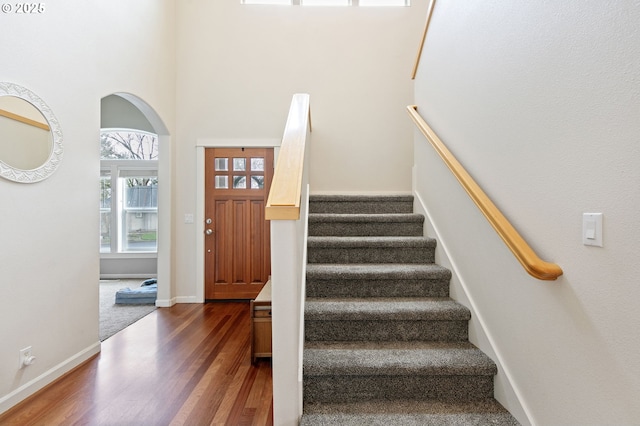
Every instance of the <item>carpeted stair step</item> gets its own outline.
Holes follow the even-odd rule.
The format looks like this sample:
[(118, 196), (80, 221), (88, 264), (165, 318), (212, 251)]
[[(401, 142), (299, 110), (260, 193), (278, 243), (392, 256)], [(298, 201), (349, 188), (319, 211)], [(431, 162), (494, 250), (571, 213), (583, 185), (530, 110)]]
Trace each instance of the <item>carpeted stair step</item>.
[(325, 237), (308, 237), (308, 263), (430, 263), (434, 262), (436, 243), (434, 239), (425, 237)]
[(308, 219), (309, 229), (309, 235), (314, 236), (423, 236), (423, 230), (424, 216), (417, 214), (328, 214), (310, 214)]
[(308, 262), (306, 274), (305, 333), (303, 396), (304, 408), (300, 425), (355, 425), (504, 425), (511, 426), (519, 424), (493, 397), (493, 380), (497, 370), (495, 363), (468, 341), (469, 310), (448, 297), (451, 272), (434, 263), (436, 240), (423, 237), (424, 216), (413, 214), (413, 196), (315, 196), (310, 197), (309, 214)]
[(495, 363), (476, 347), (467, 342), (307, 342), (304, 351), (304, 403), (323, 402), (345, 402), (406, 399), (456, 401), (461, 402), (493, 398), (493, 377), (497, 371)]
[(305, 341), (398, 341), (402, 340), (445, 341), (463, 341), (468, 339), (468, 321), (471, 315), (467, 308), (448, 298), (342, 298), (338, 299), (326, 298), (307, 298), (305, 305)]
[(357, 213), (372, 214), (407, 213), (413, 213), (413, 196), (408, 195), (375, 196), (343, 195), (310, 195), (309, 213), (334, 213), (339, 214), (344, 213), (359, 214)]
[(306, 295), (313, 298), (322, 297), (343, 297), (347, 298), (382, 297), (448, 297), (451, 271), (436, 264), (308, 264), (307, 268), (306, 281)]
[(413, 426), (481, 426), (491, 425), (500, 426), (516, 426), (520, 424), (494, 399), (481, 400), (483, 401), (462, 402), (420, 401), (410, 400), (388, 401), (383, 402), (377, 401), (342, 403), (317, 404), (311, 403), (306, 403), (300, 426), (360, 426), (364, 425), (373, 426), (388, 426), (392, 425)]

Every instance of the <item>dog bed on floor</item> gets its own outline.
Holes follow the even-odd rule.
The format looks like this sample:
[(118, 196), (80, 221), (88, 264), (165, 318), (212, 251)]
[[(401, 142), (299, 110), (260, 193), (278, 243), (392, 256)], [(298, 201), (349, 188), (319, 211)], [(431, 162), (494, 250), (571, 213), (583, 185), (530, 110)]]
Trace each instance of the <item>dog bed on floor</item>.
[(121, 289), (116, 292), (115, 301), (116, 304), (151, 304), (155, 303), (157, 296), (157, 284), (149, 284), (134, 289), (128, 288)]

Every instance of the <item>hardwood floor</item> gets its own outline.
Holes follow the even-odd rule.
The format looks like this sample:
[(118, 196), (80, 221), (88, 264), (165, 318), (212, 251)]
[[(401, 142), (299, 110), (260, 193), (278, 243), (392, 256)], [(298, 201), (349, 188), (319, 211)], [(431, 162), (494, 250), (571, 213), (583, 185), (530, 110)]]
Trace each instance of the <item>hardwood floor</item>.
[(121, 332), (102, 342), (102, 353), (1, 416), (0, 425), (111, 425), (115, 426), (190, 425), (273, 425), (273, 413), (271, 364), (269, 359), (261, 359), (254, 367), (250, 358), (250, 326), (249, 303), (233, 303), (182, 304), (169, 308), (160, 308)]

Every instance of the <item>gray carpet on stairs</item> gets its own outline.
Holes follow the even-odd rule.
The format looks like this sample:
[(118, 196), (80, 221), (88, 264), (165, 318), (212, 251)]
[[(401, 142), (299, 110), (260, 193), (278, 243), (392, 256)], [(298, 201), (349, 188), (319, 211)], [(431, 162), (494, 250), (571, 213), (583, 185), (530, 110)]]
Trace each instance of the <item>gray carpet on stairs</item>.
[(309, 208), (309, 212), (313, 214), (319, 213), (340, 214), (393, 214), (397, 213), (406, 214), (411, 214), (413, 211), (413, 197), (409, 195), (385, 196), (360, 196), (338, 195), (313, 195)]
[(321, 297), (426, 297), (446, 297), (448, 293), (451, 274), (449, 270), (434, 264), (350, 264), (346, 265), (334, 264), (307, 264), (307, 276), (306, 293), (308, 297), (316, 298)]
[(518, 425), (517, 421), (493, 398), (493, 378), (497, 371), (495, 363), (468, 341), (468, 322), (471, 316), (468, 309), (449, 298), (450, 271), (434, 263), (436, 241), (423, 235), (424, 217), (413, 213), (413, 198), (409, 196), (324, 196), (311, 196), (310, 205), (305, 324), (305, 343), (303, 367), (304, 410), (301, 425)]
[(305, 414), (302, 419), (301, 426), (362, 426), (366, 425), (379, 426), (401, 425), (406, 426), (484, 426), (491, 425), (514, 426), (520, 424), (499, 404), (493, 400), (475, 401), (462, 403), (431, 401), (406, 401), (389, 401), (382, 404), (376, 401), (370, 402), (319, 404), (310, 403), (305, 405)]

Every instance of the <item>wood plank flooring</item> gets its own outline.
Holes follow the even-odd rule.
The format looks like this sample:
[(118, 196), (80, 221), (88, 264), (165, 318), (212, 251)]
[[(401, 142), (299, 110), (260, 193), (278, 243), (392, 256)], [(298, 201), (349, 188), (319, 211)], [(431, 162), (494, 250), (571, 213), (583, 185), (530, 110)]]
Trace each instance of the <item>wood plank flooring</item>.
[(270, 359), (261, 359), (253, 366), (250, 357), (250, 325), (249, 304), (244, 302), (230, 303), (180, 304), (170, 308), (160, 308), (102, 343), (102, 353), (4, 414), (0, 416), (0, 425), (107, 425), (111, 426), (200, 425), (273, 425), (272, 380)]

